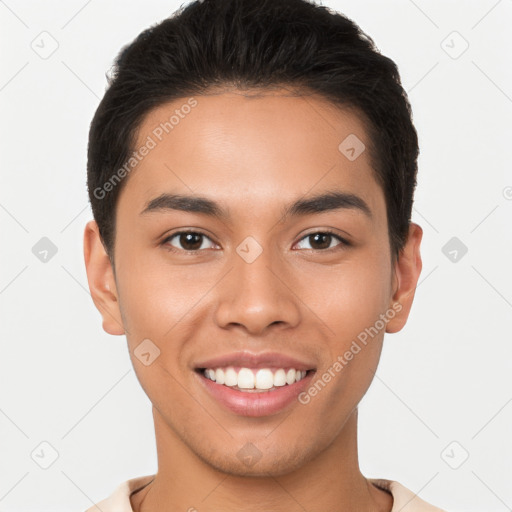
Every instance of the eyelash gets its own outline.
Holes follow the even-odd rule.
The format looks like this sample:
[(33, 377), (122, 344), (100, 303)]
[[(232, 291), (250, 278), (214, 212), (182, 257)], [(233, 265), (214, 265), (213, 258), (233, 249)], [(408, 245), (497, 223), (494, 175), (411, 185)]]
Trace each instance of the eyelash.
[[(188, 250), (182, 249), (178, 249), (170, 245), (167, 245), (167, 242), (180, 235), (189, 233), (203, 236), (211, 240), (209, 236), (197, 230), (183, 230), (174, 233), (164, 239), (161, 243), (168, 251), (178, 253), (193, 254), (197, 254), (201, 251), (207, 249)], [(330, 235), (337, 239), (340, 243), (334, 247), (326, 249), (305, 249), (307, 250), (317, 252), (330, 252), (339, 248), (348, 247), (352, 245), (350, 242), (340, 236), (332, 230), (328, 229), (316, 231), (309, 233), (300, 239), (299, 242), (316, 234), (325, 234)]]

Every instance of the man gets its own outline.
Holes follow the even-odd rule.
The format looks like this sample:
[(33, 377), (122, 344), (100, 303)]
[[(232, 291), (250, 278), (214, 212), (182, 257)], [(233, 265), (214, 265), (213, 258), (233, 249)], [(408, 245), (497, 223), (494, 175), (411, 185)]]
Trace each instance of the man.
[(395, 64), (376, 50), (371, 39), (347, 18), (304, 0), (205, 0), (192, 3), (172, 17), (140, 34), (118, 57), (111, 82), (91, 124), (88, 155), (88, 188), (95, 220), (87, 224), (83, 239), (89, 287), (107, 333), (126, 336), (137, 377), (152, 403), (158, 456), (158, 473), (123, 482), (110, 497), (88, 510), (149, 512), (192, 511), (438, 511), (396, 481), (365, 478), (359, 470), (357, 446), (357, 406), (368, 389), (378, 365), (384, 334), (398, 332), (406, 323), (421, 270), (421, 227), (410, 222), (417, 167), (418, 143), (408, 103)]

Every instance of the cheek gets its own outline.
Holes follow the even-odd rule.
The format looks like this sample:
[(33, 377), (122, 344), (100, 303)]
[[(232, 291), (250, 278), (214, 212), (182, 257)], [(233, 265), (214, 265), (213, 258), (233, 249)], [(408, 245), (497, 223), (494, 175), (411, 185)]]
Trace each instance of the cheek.
[(118, 273), (120, 304), (126, 327), (130, 334), (162, 340), (169, 337), (175, 327), (193, 308), (199, 297), (208, 290), (208, 284), (194, 271), (192, 266), (173, 266), (165, 263), (163, 259), (148, 254), (145, 258), (138, 258), (134, 255), (123, 259)]
[[(148, 254), (145, 258), (127, 257), (121, 262), (118, 278), (119, 303), (126, 331), (126, 335), (133, 364), (140, 382), (147, 394), (158, 401), (160, 390), (157, 380), (174, 395), (179, 394), (179, 387), (172, 377), (176, 377), (181, 381), (187, 374), (187, 364), (195, 347), (187, 341), (198, 337), (198, 331), (207, 330), (207, 314), (204, 310), (205, 298), (209, 290), (214, 286), (218, 279), (214, 273), (204, 265), (202, 271), (193, 266), (172, 266), (162, 258), (153, 257)], [(159, 350), (153, 349), (159, 355), (151, 366), (145, 367), (137, 357), (145, 340), (150, 340)], [(175, 395), (173, 402), (179, 404), (179, 400)], [(162, 398), (162, 403), (166, 401), (165, 394)]]
[[(329, 275), (323, 278), (324, 286), (316, 288), (315, 294), (310, 295), (312, 301), (315, 295), (317, 302), (313, 309), (328, 328), (322, 368), (315, 377), (315, 381), (324, 377), (332, 391), (328, 402), (324, 403), (327, 416), (333, 403), (339, 404), (349, 410), (356, 405), (372, 381), (380, 356), (385, 328), (385, 322), (381, 318), (389, 306), (390, 293), (388, 264), (385, 259), (361, 253), (335, 270), (330, 268)], [(317, 388), (323, 389), (320, 383)]]
[(348, 259), (337, 267), (329, 268), (315, 279), (317, 283), (314, 287), (310, 279), (304, 287), (304, 300), (327, 326), (330, 339), (336, 340), (340, 350), (366, 328), (372, 327), (389, 305), (390, 293), (389, 281), (390, 275), (385, 259), (372, 258), (370, 254), (367, 258), (363, 252), (352, 259)]
[[(186, 341), (189, 337), (189, 326), (187, 321), (202, 289), (198, 282), (186, 273), (149, 257), (141, 258), (132, 255), (123, 258), (119, 265), (118, 278), (119, 305), (121, 310), (132, 363), (138, 379), (145, 392), (155, 406), (161, 410), (172, 407), (173, 414), (183, 409), (190, 398), (176, 381), (183, 382), (184, 355), (186, 356)], [(144, 362), (144, 353), (149, 353), (150, 362)]]
[[(316, 412), (315, 417), (321, 417), (323, 424), (332, 426), (331, 434), (334, 435), (337, 428), (341, 428), (339, 418), (347, 418), (360, 401), (370, 386), (377, 368), (381, 352), (384, 333), (379, 315), (384, 311), (378, 294), (361, 293), (361, 301), (357, 300), (350, 294), (340, 299), (337, 309), (331, 310), (325, 319), (332, 331), (324, 346), (321, 369), (320, 367), (300, 403), (311, 403)], [(369, 291), (363, 289), (363, 283), (359, 282), (362, 291)]]

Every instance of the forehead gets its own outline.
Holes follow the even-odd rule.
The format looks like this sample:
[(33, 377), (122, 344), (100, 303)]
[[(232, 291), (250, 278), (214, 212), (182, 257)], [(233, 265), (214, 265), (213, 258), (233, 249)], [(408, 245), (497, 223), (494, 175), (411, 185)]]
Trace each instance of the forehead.
[(138, 151), (145, 146), (150, 147), (131, 173), (121, 198), (125, 196), (142, 207), (148, 201), (164, 191), (212, 196), (219, 202), (230, 203), (234, 208), (237, 201), (246, 209), (252, 204), (286, 202), (299, 196), (336, 188), (361, 195), (374, 211), (384, 206), (382, 192), (375, 179), (368, 150), (370, 143), (364, 123), (355, 111), (336, 107), (326, 100), (314, 95), (298, 96), (285, 91), (260, 93), (225, 92), (181, 98), (162, 105), (149, 112), (139, 126), (134, 150)]

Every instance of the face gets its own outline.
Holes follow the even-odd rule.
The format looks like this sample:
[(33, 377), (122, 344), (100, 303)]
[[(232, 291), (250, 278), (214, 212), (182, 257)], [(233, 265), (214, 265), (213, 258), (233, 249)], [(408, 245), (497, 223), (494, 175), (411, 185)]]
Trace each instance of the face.
[[(384, 194), (374, 178), (368, 153), (369, 141), (362, 122), (354, 112), (340, 110), (320, 98), (293, 96), (279, 91), (251, 97), (235, 91), (196, 97), (194, 107), (187, 97), (151, 111), (140, 126), (136, 148), (153, 145), (130, 174), (119, 198), (116, 215), (115, 278), (92, 221), (85, 230), (86, 260), (92, 295), (103, 316), (103, 328), (113, 334), (126, 334), (135, 371), (154, 408), (157, 437), (168, 436), (214, 468), (233, 474), (284, 474), (305, 464), (338, 440), (371, 381), (379, 359), (384, 333), (398, 331), (405, 324), (421, 267), (419, 252), (421, 228), (412, 224), (408, 244), (397, 264), (391, 260)], [(178, 109), (172, 128), (161, 128)], [(251, 389), (254, 380), (259, 389)]]

